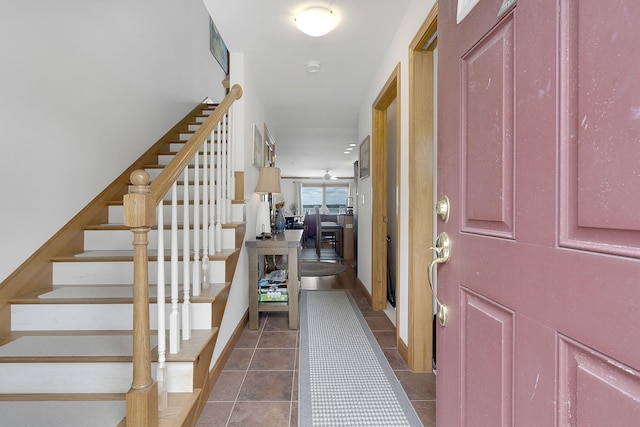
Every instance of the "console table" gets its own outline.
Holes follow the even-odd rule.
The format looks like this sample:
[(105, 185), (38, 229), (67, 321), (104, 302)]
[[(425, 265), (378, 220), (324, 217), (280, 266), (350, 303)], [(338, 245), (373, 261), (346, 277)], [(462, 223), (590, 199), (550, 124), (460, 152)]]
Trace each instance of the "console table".
[[(245, 241), (249, 258), (249, 329), (259, 329), (259, 312), (282, 311), (288, 312), (290, 329), (298, 329), (299, 310), (298, 306), (299, 288), (299, 256), (302, 246), (302, 238), (303, 230), (294, 229), (275, 234), (269, 239), (249, 239)], [(259, 295), (258, 282), (264, 271), (264, 259), (265, 255), (287, 255), (288, 263), (288, 302), (261, 302), (257, 299)]]

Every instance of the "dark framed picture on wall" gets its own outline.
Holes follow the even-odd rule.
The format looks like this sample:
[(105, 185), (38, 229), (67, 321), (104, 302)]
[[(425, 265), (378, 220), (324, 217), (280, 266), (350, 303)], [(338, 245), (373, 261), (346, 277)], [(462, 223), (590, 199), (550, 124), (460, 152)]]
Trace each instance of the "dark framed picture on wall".
[(370, 136), (367, 136), (360, 145), (359, 150), (359, 175), (360, 179), (368, 177), (370, 174)]
[(219, 64), (226, 75), (229, 75), (229, 53), (227, 48), (219, 32), (212, 19), (210, 17), (210, 50), (212, 54)]

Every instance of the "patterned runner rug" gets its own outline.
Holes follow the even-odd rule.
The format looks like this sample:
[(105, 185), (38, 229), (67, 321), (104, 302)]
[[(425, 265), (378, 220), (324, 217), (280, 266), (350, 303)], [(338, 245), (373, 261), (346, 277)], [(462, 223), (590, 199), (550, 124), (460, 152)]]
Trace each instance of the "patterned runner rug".
[(300, 325), (299, 426), (422, 426), (416, 413), (349, 292), (344, 290), (326, 291), (310, 291), (302, 290), (300, 304)]

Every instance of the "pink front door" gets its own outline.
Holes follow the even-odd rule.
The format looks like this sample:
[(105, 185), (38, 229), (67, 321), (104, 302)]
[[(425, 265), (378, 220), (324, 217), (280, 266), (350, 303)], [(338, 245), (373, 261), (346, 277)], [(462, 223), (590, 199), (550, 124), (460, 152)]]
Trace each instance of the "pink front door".
[(640, 0), (520, 0), (503, 15), (498, 16), (503, 0), (482, 0), (460, 24), (456, 24), (456, 0), (445, 0), (439, 4), (438, 197), (447, 195), (451, 201), (451, 216), (446, 224), (438, 218), (438, 232), (447, 232), (451, 242), (451, 260), (438, 266), (438, 299), (449, 308), (448, 324), (437, 327), (437, 426), (640, 426)]

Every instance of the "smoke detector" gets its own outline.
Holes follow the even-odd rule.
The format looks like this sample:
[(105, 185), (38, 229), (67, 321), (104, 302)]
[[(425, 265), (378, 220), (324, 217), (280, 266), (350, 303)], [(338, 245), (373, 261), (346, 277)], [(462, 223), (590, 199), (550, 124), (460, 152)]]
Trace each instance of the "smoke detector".
[(321, 65), (319, 61), (313, 60), (311, 60), (306, 62), (306, 66), (307, 72), (312, 73), (316, 73), (320, 71)]

